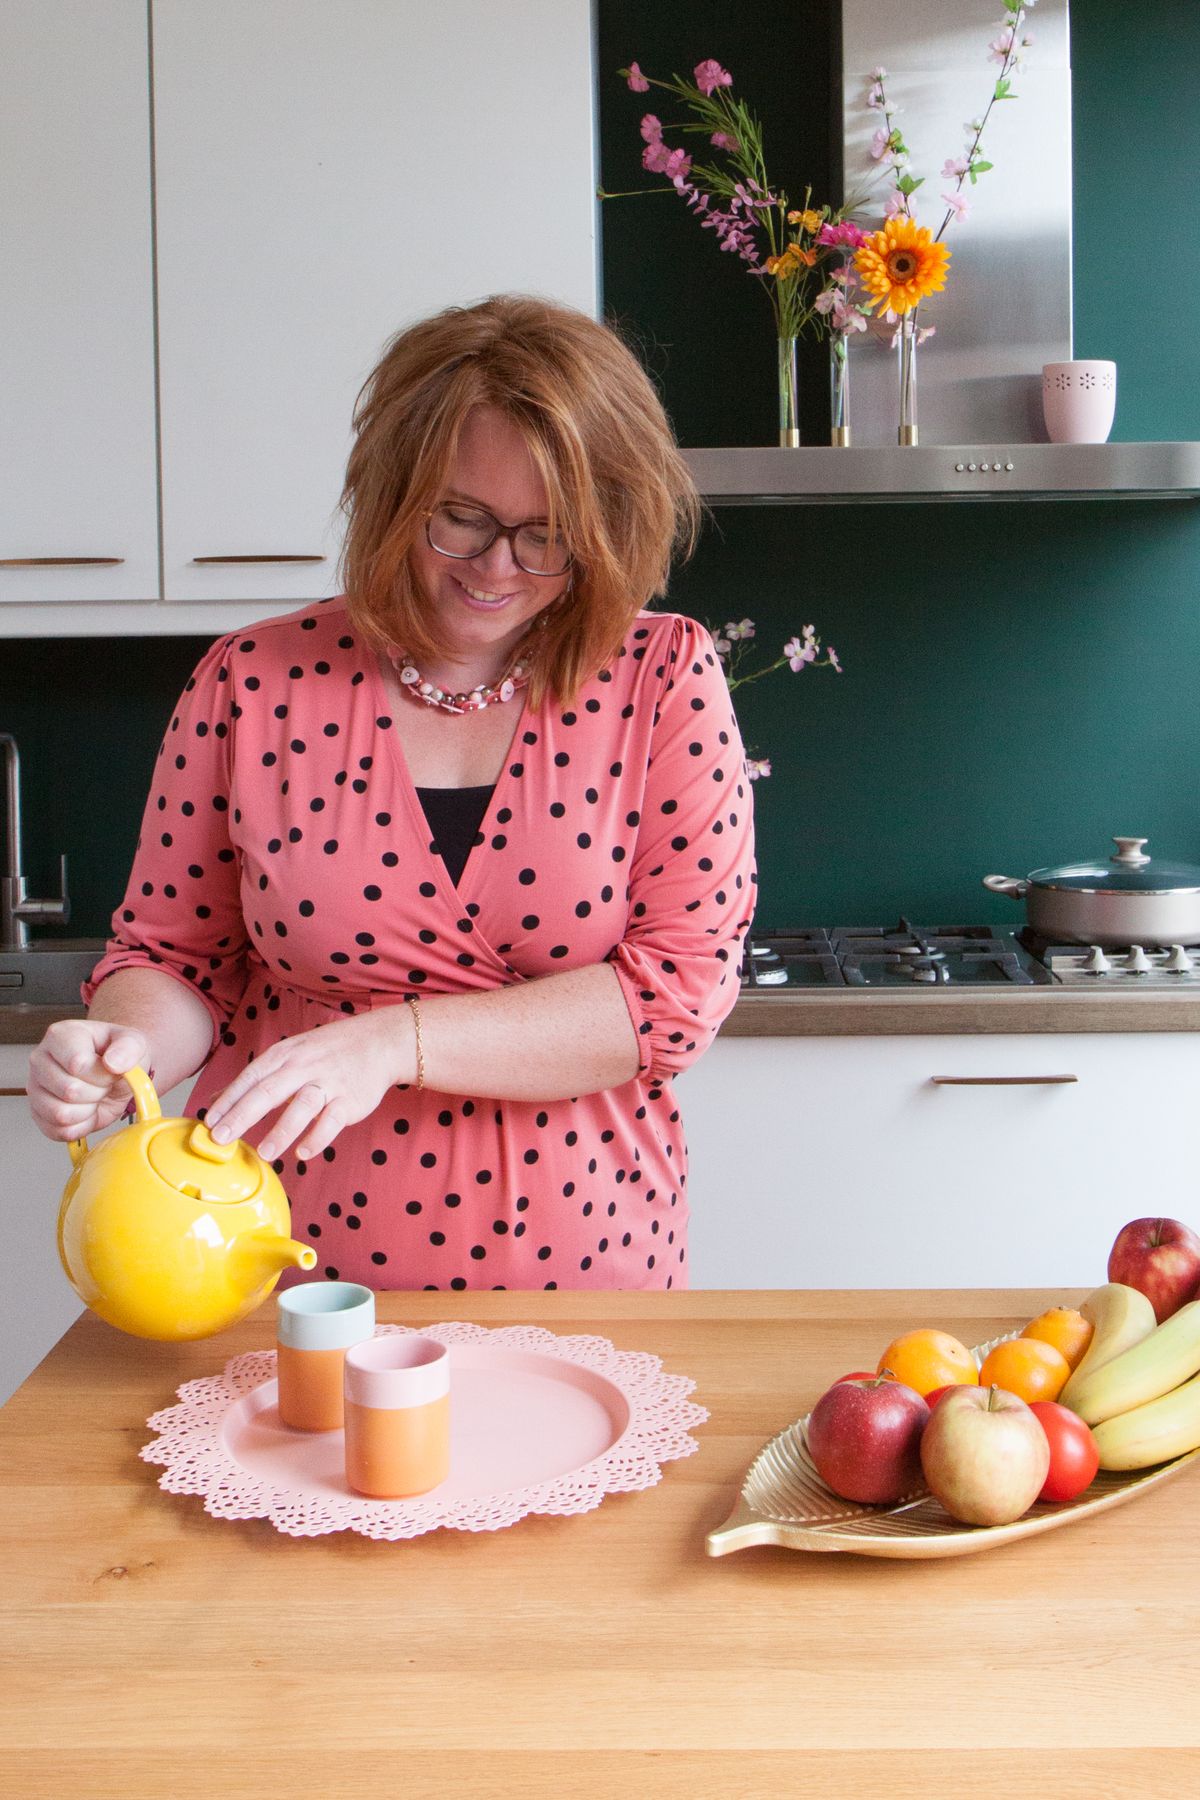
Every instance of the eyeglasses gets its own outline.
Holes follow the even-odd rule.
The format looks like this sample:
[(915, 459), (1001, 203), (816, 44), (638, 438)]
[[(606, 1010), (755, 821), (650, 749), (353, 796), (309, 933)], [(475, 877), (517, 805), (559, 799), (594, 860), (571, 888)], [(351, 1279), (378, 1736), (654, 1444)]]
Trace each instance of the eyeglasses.
[(571, 558), (564, 536), (558, 532), (551, 535), (546, 528), (536, 522), (526, 521), (511, 527), (504, 526), (489, 512), (482, 508), (446, 503), (425, 513), (425, 532), (430, 547), (440, 554), (457, 559), (467, 560), (483, 555), (499, 537), (507, 538), (515, 563), (525, 572), (537, 576), (555, 577), (566, 574)]

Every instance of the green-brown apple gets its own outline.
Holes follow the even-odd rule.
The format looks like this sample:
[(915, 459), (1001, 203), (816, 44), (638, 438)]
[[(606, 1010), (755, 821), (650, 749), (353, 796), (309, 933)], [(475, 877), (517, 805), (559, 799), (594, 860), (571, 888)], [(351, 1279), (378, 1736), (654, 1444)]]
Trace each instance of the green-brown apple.
[(1038, 1497), (1048, 1474), (1050, 1453), (1045, 1432), (1029, 1406), (1017, 1396), (996, 1386), (962, 1385), (958, 1392), (945, 1395), (931, 1413), (920, 1443), (920, 1459), (925, 1479), (933, 1495), (953, 1518), (962, 1523), (985, 1526), (1003, 1525), (1021, 1517)]

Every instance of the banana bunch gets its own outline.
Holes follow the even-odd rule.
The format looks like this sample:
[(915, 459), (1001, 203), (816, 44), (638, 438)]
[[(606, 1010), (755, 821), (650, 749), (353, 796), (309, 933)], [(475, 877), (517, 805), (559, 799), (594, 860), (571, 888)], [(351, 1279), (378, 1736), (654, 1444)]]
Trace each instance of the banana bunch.
[(1091, 1426), (1103, 1470), (1127, 1470), (1147, 1467), (1200, 1448), (1200, 1300), (1190, 1301), (1158, 1326), (1150, 1302), (1135, 1290), (1113, 1282), (1095, 1291), (1080, 1309), (1095, 1325), (1088, 1352), (1060, 1393), (1060, 1400)]

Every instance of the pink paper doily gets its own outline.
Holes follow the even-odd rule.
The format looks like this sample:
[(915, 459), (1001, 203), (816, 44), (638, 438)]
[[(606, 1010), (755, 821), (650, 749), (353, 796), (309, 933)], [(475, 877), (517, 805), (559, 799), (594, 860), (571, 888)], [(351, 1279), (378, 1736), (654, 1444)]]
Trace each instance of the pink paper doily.
[[(220, 1519), (264, 1519), (284, 1534), (309, 1537), (347, 1529), (375, 1539), (400, 1540), (441, 1528), (471, 1531), (499, 1530), (532, 1513), (567, 1515), (593, 1510), (607, 1494), (645, 1489), (661, 1480), (661, 1464), (693, 1454), (699, 1447), (689, 1430), (707, 1420), (708, 1410), (687, 1399), (695, 1381), (664, 1372), (659, 1356), (620, 1350), (602, 1336), (559, 1337), (535, 1325), (489, 1329), (461, 1321), (422, 1327), (421, 1333), (449, 1345), (451, 1354), (452, 1465), (449, 1480), (427, 1495), (403, 1500), (373, 1500), (355, 1493), (345, 1482), (342, 1433), (292, 1432), (277, 1417), (274, 1349), (231, 1358), (221, 1374), (186, 1382), (178, 1391), (180, 1403), (152, 1414), (147, 1425), (159, 1435), (140, 1450), (141, 1460), (166, 1467), (158, 1483), (166, 1492), (202, 1496), (206, 1511)], [(404, 1326), (380, 1325), (375, 1335), (412, 1330)]]

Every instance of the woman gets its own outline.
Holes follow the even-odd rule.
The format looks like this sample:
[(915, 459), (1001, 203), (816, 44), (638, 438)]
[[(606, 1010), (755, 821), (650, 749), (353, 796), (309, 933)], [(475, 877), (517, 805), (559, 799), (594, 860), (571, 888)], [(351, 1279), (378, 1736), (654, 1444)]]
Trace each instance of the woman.
[(324, 1275), (389, 1288), (686, 1286), (686, 1152), (670, 1077), (704, 1050), (736, 999), (738, 946), (753, 913), (751, 800), (729, 694), (707, 631), (683, 616), (640, 610), (665, 588), (673, 551), (694, 543), (699, 502), (648, 378), (616, 335), (586, 316), (532, 298), (502, 297), (424, 321), (393, 340), (360, 395), (346, 485), (345, 594), (221, 639), (189, 680), (162, 747), (128, 888), (107, 952), (84, 989), (89, 1018), (53, 1025), (31, 1059), (30, 1107), (48, 1137), (71, 1139), (107, 1124), (126, 1107), (125, 1068), (150, 1065), (163, 1092), (200, 1069), (188, 1106), (221, 1139), (244, 1136), (274, 1163), (291, 1198), (294, 1234), (314, 1241)]

